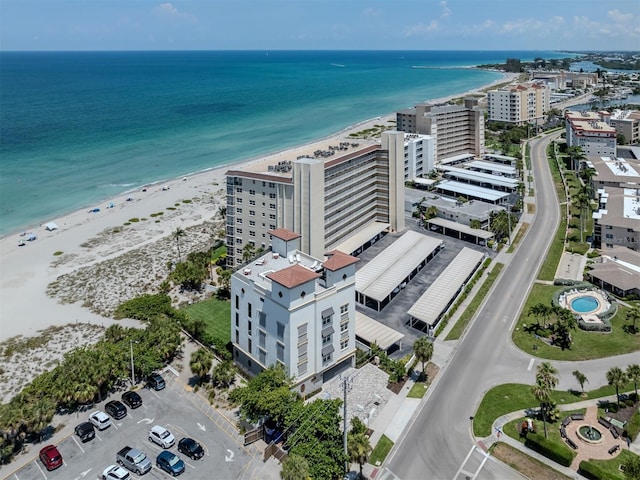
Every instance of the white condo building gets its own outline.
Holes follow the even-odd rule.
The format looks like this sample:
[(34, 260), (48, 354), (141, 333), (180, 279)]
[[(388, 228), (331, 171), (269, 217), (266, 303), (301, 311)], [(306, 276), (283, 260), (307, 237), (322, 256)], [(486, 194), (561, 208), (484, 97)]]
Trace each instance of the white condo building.
[(550, 91), (548, 86), (537, 83), (515, 85), (501, 89), (488, 91), (488, 117), (489, 121), (497, 121), (519, 125), (525, 125), (529, 123), (542, 124), (546, 113), (550, 107)]
[(610, 120), (611, 114), (607, 112), (573, 111), (566, 110), (565, 114), (566, 128), (566, 141), (568, 147), (576, 146), (581, 147), (584, 155), (589, 156), (593, 156), (616, 157), (616, 141), (617, 133), (615, 128), (610, 125)]
[(344, 369), (353, 365), (355, 358), (355, 264), (359, 259), (335, 250), (316, 259), (300, 250), (301, 235), (285, 229), (270, 230), (272, 250), (235, 272), (231, 279), (231, 326), (234, 361), (246, 371), (254, 375), (271, 365), (282, 364), (301, 392), (311, 392), (321, 387), (324, 382)]

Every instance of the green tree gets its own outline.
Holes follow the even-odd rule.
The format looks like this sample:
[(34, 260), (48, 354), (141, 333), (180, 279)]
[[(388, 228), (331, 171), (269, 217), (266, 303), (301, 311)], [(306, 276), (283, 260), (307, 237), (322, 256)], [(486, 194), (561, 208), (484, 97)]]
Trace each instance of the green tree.
[(174, 240), (175, 238), (177, 248), (178, 256), (178, 262), (181, 262), (181, 258), (180, 243), (181, 238), (185, 236), (186, 232), (181, 228), (177, 227), (173, 234)]
[(638, 394), (638, 383), (640, 380), (640, 365), (636, 364), (632, 364), (627, 367), (626, 374), (628, 380), (634, 383), (634, 389), (637, 400)]
[(546, 414), (548, 407), (550, 399), (550, 391), (547, 385), (538, 380), (532, 388), (532, 393), (540, 405), (540, 411), (543, 422), (545, 439), (547, 437)]
[(577, 172), (580, 168), (581, 162), (586, 159), (582, 147), (578, 146), (573, 146), (567, 148), (567, 153), (569, 157), (571, 165), (571, 169)]
[(363, 433), (355, 433), (349, 432), (347, 436), (347, 449), (350, 460), (359, 464), (359, 478), (364, 478), (363, 469), (364, 464), (367, 463), (370, 454), (372, 450), (369, 437)]
[(214, 368), (211, 375), (212, 379), (212, 382), (215, 387), (228, 388), (234, 381), (237, 370), (233, 361), (229, 360), (225, 360), (218, 363)]
[(623, 469), (625, 479), (632, 480), (640, 480), (640, 456), (631, 454), (633, 455), (627, 455), (623, 461), (622, 466), (622, 471)]
[(225, 291), (230, 291), (230, 286), (232, 271), (228, 269), (223, 269), (222, 267), (218, 267), (216, 271), (218, 275), (218, 279), (217, 283), (219, 287)]
[(242, 250), (243, 258), (243, 263), (248, 263), (254, 256), (256, 252), (255, 247), (255, 246), (250, 243), (246, 243), (248, 244), (245, 244)]
[(549, 316), (550, 312), (550, 307), (543, 303), (538, 303), (533, 305), (529, 308), (528, 315), (533, 316), (536, 320), (538, 326), (540, 326), (540, 319), (546, 320)]
[(619, 389), (625, 385), (628, 381), (628, 380), (624, 372), (618, 367), (612, 367), (606, 374), (608, 384), (615, 387), (618, 407), (620, 406)]
[(557, 369), (549, 362), (543, 362), (537, 367), (536, 376), (536, 383), (532, 389), (532, 392), (540, 404), (541, 414), (543, 420), (545, 437), (547, 437), (546, 417), (548, 412), (551, 408), (550, 396), (552, 391), (558, 385)]
[(432, 358), (433, 354), (434, 347), (432, 342), (426, 337), (421, 337), (413, 344), (413, 350), (417, 360), (422, 363), (422, 375), (425, 376), (425, 371), (426, 363)]
[(589, 382), (586, 376), (586, 375), (581, 372), (575, 369), (572, 373), (576, 379), (581, 388), (582, 395), (583, 393), (584, 395), (584, 384)]
[(481, 221), (477, 219), (474, 219), (470, 220), (470, 227), (474, 229), (480, 229), (481, 227)]
[(638, 330), (636, 326), (637, 323), (640, 319), (640, 306), (636, 305), (627, 311), (626, 318), (631, 324), (629, 329), (632, 334), (638, 333)]
[(222, 218), (222, 219), (226, 219), (227, 211), (227, 207), (225, 206), (220, 206), (218, 210), (218, 216)]
[(364, 423), (359, 417), (355, 416), (353, 416), (351, 420), (351, 427), (350, 432), (354, 434), (366, 434), (368, 429), (367, 428), (367, 427)]
[(291, 453), (283, 463), (280, 475), (281, 480), (310, 480), (310, 470), (309, 463), (305, 458)]
[(198, 383), (202, 383), (206, 378), (208, 373), (211, 369), (214, 357), (212, 352), (202, 346), (191, 354), (190, 364), (190, 368), (193, 374), (198, 377)]
[(169, 276), (172, 281), (181, 286), (184, 290), (199, 291), (201, 288), (203, 283), (206, 279), (208, 275), (208, 271), (207, 266), (200, 263), (200, 262), (187, 261), (177, 264), (175, 268)]

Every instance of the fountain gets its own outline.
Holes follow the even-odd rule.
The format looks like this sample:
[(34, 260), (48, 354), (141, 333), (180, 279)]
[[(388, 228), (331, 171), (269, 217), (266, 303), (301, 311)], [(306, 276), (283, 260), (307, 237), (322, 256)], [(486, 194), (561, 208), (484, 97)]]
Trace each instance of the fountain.
[(591, 444), (598, 444), (602, 442), (603, 438), (602, 433), (598, 429), (594, 428), (590, 425), (586, 425), (579, 427), (577, 432), (579, 437), (584, 441)]

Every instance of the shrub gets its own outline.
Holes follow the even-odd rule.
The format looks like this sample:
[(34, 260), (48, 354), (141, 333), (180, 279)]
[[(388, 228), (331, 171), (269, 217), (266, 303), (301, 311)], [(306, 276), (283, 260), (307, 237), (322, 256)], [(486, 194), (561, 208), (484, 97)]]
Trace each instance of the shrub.
[(57, 251), (52, 254), (55, 256), (59, 256), (63, 254), (63, 252), (61, 251)]
[(525, 445), (552, 460), (564, 466), (570, 466), (576, 454), (567, 447), (535, 433), (528, 433), (526, 438)]
[(593, 463), (589, 461), (582, 460), (579, 465), (578, 473), (587, 478), (593, 480), (605, 480), (610, 477), (608, 472), (597, 464)]
[(139, 218), (135, 217), (130, 219), (129, 218), (129, 222), (134, 223), (136, 223), (140, 221)]
[(636, 412), (628, 421), (626, 425), (624, 430), (623, 435), (633, 441), (637, 438), (640, 431), (640, 412)]
[(125, 302), (118, 307), (114, 314), (114, 319), (129, 318), (146, 321), (165, 315), (171, 316), (172, 313), (171, 300), (169, 296), (162, 294), (146, 294)]

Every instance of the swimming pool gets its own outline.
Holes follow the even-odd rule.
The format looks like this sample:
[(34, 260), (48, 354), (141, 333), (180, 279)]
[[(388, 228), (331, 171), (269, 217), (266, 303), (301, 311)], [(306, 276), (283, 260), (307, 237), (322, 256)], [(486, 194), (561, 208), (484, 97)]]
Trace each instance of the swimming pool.
[(588, 313), (593, 311), (597, 309), (600, 305), (597, 299), (590, 295), (584, 295), (579, 297), (572, 300), (570, 305), (572, 310), (578, 313)]

